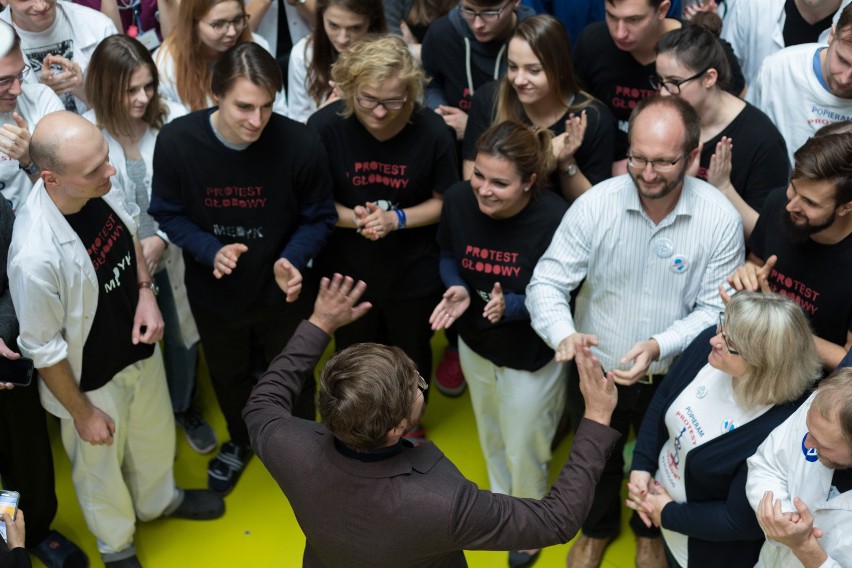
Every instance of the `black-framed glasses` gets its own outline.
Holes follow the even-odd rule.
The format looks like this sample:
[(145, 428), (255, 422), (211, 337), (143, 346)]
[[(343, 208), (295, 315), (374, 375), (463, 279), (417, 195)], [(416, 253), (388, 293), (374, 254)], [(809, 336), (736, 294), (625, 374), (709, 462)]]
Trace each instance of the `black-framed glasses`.
[(245, 27), (250, 17), (250, 14), (243, 14), (231, 20), (217, 20), (211, 21), (201, 20), (209, 26), (215, 33), (220, 34), (226, 33), (229, 26), (232, 26), (236, 32), (241, 32)]
[(738, 355), (740, 354), (732, 344), (730, 340), (725, 331), (725, 316), (724, 312), (719, 312), (719, 322), (717, 325), (716, 333), (721, 335), (728, 351), (732, 355)]
[(360, 107), (366, 110), (372, 110), (380, 105), (389, 111), (396, 111), (401, 109), (407, 102), (407, 97), (399, 99), (376, 99), (372, 97), (367, 97), (355, 96), (356, 101)]
[(13, 76), (8, 76), (0, 78), (0, 90), (6, 90), (10, 88), (15, 81), (22, 83), (24, 79), (25, 74), (31, 69), (28, 65), (24, 65), (20, 72)]
[(654, 74), (649, 77), (649, 81), (653, 89), (659, 91), (664, 88), (672, 95), (679, 95), (681, 91), (681, 86), (688, 82), (701, 77), (711, 68), (708, 67), (698, 73), (685, 79), (679, 80), (665, 80), (658, 75)]
[(465, 20), (472, 22), (479, 16), (484, 22), (493, 22), (499, 19), (502, 14), (508, 7), (513, 0), (509, 0), (502, 8), (495, 10), (487, 10), (477, 11), (463, 6), (459, 3), (458, 8), (460, 13)]
[(628, 166), (640, 170), (644, 170), (649, 163), (654, 171), (663, 172), (671, 171), (677, 164), (677, 163), (690, 153), (686, 152), (673, 159), (649, 159), (629, 153), (627, 155)]

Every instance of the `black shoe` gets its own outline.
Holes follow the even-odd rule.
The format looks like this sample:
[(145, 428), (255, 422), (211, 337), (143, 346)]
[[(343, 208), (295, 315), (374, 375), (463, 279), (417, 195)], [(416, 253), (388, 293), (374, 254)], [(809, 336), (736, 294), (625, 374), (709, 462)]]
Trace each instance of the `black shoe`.
[(215, 450), (218, 443), (215, 432), (210, 425), (199, 412), (191, 408), (183, 412), (175, 414), (175, 421), (179, 427), (183, 429), (186, 435), (188, 443), (193, 450), (201, 454), (206, 454)]
[(142, 566), (138, 559), (136, 555), (134, 555), (127, 558), (119, 560), (105, 562), (105, 568), (142, 568)]
[(509, 551), (509, 562), (508, 564), (510, 568), (527, 568), (532, 566), (536, 563), (541, 553), (540, 549), (533, 554), (523, 551)]
[(210, 490), (198, 489), (193, 490), (183, 490), (183, 499), (180, 505), (172, 512), (167, 516), (194, 520), (210, 520), (220, 518), (225, 513), (225, 503), (221, 496)]
[(35, 547), (29, 550), (35, 556), (48, 568), (88, 568), (89, 564), (88, 558), (80, 548), (60, 533), (56, 531), (50, 531), (45, 539)]
[(208, 488), (224, 497), (232, 491), (252, 453), (250, 447), (237, 445), (230, 441), (223, 444), (218, 455), (208, 463)]

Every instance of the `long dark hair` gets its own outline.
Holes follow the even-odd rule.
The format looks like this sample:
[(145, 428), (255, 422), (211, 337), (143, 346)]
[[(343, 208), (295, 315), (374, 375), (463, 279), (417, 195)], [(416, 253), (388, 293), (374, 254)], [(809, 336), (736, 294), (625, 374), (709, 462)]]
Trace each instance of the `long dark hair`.
[(318, 0), (316, 8), (316, 23), (310, 40), (313, 52), (312, 58), (307, 70), (307, 83), (309, 96), (319, 105), (330, 93), (329, 81), (331, 67), (337, 59), (338, 54), (325, 31), (324, 20), (325, 13), (330, 6), (335, 6), (368, 18), (368, 33), (385, 33), (387, 30), (382, 0)]

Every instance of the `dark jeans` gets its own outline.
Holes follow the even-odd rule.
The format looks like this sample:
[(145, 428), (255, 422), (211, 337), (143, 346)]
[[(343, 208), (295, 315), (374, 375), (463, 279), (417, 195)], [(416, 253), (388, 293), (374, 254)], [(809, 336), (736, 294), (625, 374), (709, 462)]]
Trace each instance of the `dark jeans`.
[[(584, 535), (593, 538), (608, 538), (617, 536), (620, 532), (621, 508), (621, 489), (624, 483), (624, 466), (623, 451), (632, 426), (634, 432), (638, 432), (647, 409), (660, 381), (652, 385), (636, 384), (626, 387), (617, 384), (618, 402), (612, 416), (611, 427), (621, 433), (621, 437), (618, 441), (606, 463), (599, 482), (596, 487), (592, 508), (582, 528)], [(569, 367), (568, 378), (569, 405), (574, 432), (585, 410), (583, 398), (579, 388), (579, 377), (576, 370), (576, 365), (572, 363)], [(630, 527), (636, 535), (642, 537), (656, 537), (660, 535), (659, 529), (655, 527), (647, 528), (635, 512), (630, 519)]]
[(46, 538), (57, 511), (57, 501), (54, 482), (54, 470), (45, 412), (40, 402), (35, 377), (32, 386), (0, 391), (0, 475), (5, 489), (20, 492), (19, 507), (26, 512), (26, 546), (31, 549)]
[(432, 371), (432, 353), (430, 341), (433, 333), (428, 321), (431, 314), (441, 297), (441, 292), (436, 292), (426, 297), (403, 300), (369, 298), (373, 305), (364, 317), (336, 331), (335, 335), (336, 349), (340, 351), (354, 344), (365, 342), (373, 342), (401, 348), (414, 362), (422, 376), (430, 383)]
[[(220, 314), (191, 302), (191, 309), (197, 325), (217, 400), (226, 420), (231, 441), (240, 445), (249, 446), (248, 431), (241, 415), (256, 381), (252, 372), (252, 345), (261, 350), (266, 366), (283, 349), (301, 321), (309, 316), (314, 297), (312, 293), (304, 289), (299, 299), (290, 305), (285, 302), (248, 311), (238, 319), (226, 320)], [(305, 377), (304, 387), (293, 411), (295, 416), (311, 420), (315, 419), (314, 395), (316, 387), (312, 369)]]

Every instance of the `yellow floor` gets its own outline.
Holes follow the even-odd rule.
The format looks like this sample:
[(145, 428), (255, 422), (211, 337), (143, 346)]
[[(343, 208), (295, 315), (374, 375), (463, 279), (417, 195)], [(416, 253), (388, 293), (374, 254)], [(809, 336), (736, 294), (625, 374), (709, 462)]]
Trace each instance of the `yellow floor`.
[[(235, 490), (226, 499), (227, 513), (217, 521), (197, 522), (171, 519), (139, 524), (136, 539), (137, 553), (145, 568), (204, 568), (218, 566), (262, 568), (269, 567), (300, 567), (304, 540), (287, 501), (258, 459), (252, 459)], [(431, 393), (430, 404), (424, 422), (430, 437), (459, 468), (465, 475), (487, 488), (486, 468), (478, 444), (475, 424), (468, 394), (456, 399), (446, 398), (436, 390)], [(57, 430), (53, 424), (53, 447), (57, 473), (57, 490), (60, 506), (54, 527), (83, 547), (96, 567), (102, 566), (94, 538), (86, 528), (70, 482), (69, 463), (58, 440)], [(190, 488), (204, 487), (206, 483), (206, 465), (211, 456), (201, 456), (192, 451), (179, 430), (177, 458), (175, 470), (178, 485)], [(634, 545), (625, 524), (621, 537), (609, 547), (604, 560), (604, 568), (627, 568), (633, 565)], [(208, 381), (203, 379), (200, 386), (200, 405), (205, 415), (213, 423), (221, 442), (227, 433)], [(506, 552), (467, 552), (467, 559), (472, 568), (507, 567)], [(565, 567), (564, 559), (570, 544), (545, 549), (536, 568)], [(565, 440), (556, 451), (550, 472), (555, 476), (568, 453), (569, 442)], [(443, 335), (437, 335), (433, 342), (437, 361), (444, 344)]]

